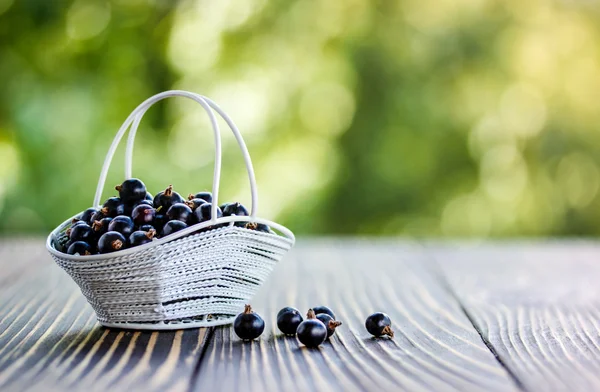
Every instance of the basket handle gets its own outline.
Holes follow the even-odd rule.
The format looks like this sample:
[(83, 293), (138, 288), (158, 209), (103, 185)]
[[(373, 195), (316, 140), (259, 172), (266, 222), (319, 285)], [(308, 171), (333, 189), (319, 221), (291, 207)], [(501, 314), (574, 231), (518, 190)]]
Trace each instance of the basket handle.
[(111, 145), (105, 159), (98, 183), (93, 206), (99, 206), (107, 175), (112, 159), (121, 140), (128, 128), (132, 126), (128, 140), (126, 155), (126, 178), (131, 178), (133, 142), (137, 128), (145, 112), (155, 103), (168, 97), (180, 96), (191, 99), (199, 103), (205, 110), (209, 116), (215, 139), (215, 162), (212, 193), (213, 194), (212, 217), (211, 221), (216, 221), (217, 217), (218, 197), (222, 156), (220, 130), (215, 116), (211, 108), (212, 107), (223, 117), (233, 132), (243, 153), (249, 176), (252, 195), (251, 217), (256, 217), (258, 202), (258, 197), (256, 183), (252, 165), (248, 151), (239, 131), (233, 122), (216, 103), (198, 94), (180, 90), (170, 90), (155, 95), (147, 99), (138, 106), (127, 118), (120, 128)]
[[(254, 170), (250, 155), (241, 133), (233, 121), (222, 108), (209, 98), (195, 93), (191, 93), (206, 101), (211, 108), (218, 113), (221, 118), (225, 121), (233, 133), (235, 137), (244, 158), (251, 190), (251, 207), (250, 216), (256, 218), (258, 206), (258, 194)], [(142, 117), (145, 113), (145, 110), (138, 114), (129, 131), (126, 149), (125, 162), (125, 178), (132, 178), (132, 158), (135, 138), (138, 127)]]

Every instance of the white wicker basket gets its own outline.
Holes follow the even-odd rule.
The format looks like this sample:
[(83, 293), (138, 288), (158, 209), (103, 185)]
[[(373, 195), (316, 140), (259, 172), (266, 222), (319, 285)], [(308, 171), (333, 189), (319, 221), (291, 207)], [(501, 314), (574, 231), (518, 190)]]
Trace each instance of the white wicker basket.
[[(223, 118), (235, 135), (246, 163), (252, 195), (252, 205), (250, 216), (235, 216), (220, 218), (194, 225), (168, 236), (143, 245), (113, 253), (88, 256), (72, 256), (56, 250), (67, 241), (65, 232), (71, 223), (71, 217), (54, 230), (47, 238), (47, 248), (57, 264), (73, 278), (95, 311), (99, 322), (106, 327), (159, 330), (190, 328), (229, 324), (258, 289), (274, 266), (293, 245), (296, 239), (290, 230), (276, 223), (257, 217), (258, 195), (251, 159), (240, 132), (226, 113), (216, 104), (206, 97), (190, 92), (175, 90), (161, 93), (146, 100), (135, 109), (120, 128), (107, 154), (100, 177), (93, 205), (99, 206), (108, 170), (117, 146), (127, 130), (131, 125), (126, 151), (125, 178), (131, 178), (133, 145), (138, 126), (145, 112), (157, 101), (174, 96), (187, 97), (199, 103), (208, 114), (214, 132), (216, 156), (213, 183), (213, 208), (212, 217), (216, 216), (221, 165), (221, 143), (219, 127), (213, 109)], [(260, 232), (234, 226), (237, 221), (264, 223), (282, 234)], [(225, 223), (221, 228), (198, 232), (203, 228)]]

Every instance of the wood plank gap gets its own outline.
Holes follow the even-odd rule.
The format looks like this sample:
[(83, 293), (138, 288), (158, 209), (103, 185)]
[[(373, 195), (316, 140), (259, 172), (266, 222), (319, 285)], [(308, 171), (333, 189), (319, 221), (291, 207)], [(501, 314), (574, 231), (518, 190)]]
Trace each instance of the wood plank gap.
[(202, 347), (195, 366), (191, 376), (191, 381), (190, 379), (188, 391), (193, 392), (195, 389), (196, 383), (199, 378), (201, 367), (204, 359), (206, 355), (209, 344), (209, 342), (213, 339), (216, 327), (209, 327), (204, 339), (202, 343)]
[(483, 332), (479, 327), (470, 313), (463, 304), (454, 289), (444, 275), (443, 271), (436, 260), (432, 258), (429, 258), (430, 262), (432, 276), (438, 280), (441, 286), (445, 288), (455, 301), (456, 301), (460, 308), (480, 337), (482, 341), (498, 362), (504, 369), (515, 384), (517, 388), (525, 392), (527, 391), (527, 389), (518, 377), (507, 365), (501, 357), (489, 339), (487, 339)]

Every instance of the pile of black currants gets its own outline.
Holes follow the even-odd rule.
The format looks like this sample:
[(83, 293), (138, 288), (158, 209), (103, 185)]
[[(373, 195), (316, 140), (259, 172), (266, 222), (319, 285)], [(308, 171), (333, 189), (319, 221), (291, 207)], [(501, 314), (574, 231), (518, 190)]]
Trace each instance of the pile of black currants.
[[(186, 200), (169, 185), (166, 189), (153, 196), (147, 191), (144, 183), (136, 178), (127, 180), (115, 187), (120, 196), (108, 198), (100, 208), (90, 208), (84, 211), (78, 219), (74, 219), (71, 225), (66, 231), (69, 239), (62, 251), (72, 255), (88, 255), (109, 253), (149, 243), (155, 239), (165, 237), (195, 224), (212, 220), (212, 194), (208, 192), (190, 194)], [(235, 202), (217, 206), (217, 218), (225, 216), (248, 216), (248, 211), (241, 203)], [(270, 229), (267, 225), (250, 222), (235, 222), (235, 226), (258, 231), (270, 233)], [(227, 225), (228, 223), (205, 228), (200, 231), (212, 230)]]
[[(286, 307), (280, 310), (277, 315), (277, 326), (284, 335), (297, 337), (302, 344), (310, 348), (318, 347), (333, 335), (342, 322), (338, 321), (333, 311), (325, 306), (319, 306), (309, 309), (305, 321), (297, 309), (292, 307)], [(234, 322), (234, 333), (243, 340), (253, 340), (257, 338), (263, 333), (265, 326), (264, 320), (257, 313), (253, 312), (250, 305), (246, 305), (244, 312), (238, 315)], [(384, 313), (377, 312), (371, 315), (366, 319), (365, 326), (368, 332), (375, 337), (388, 336), (393, 339), (394, 334), (391, 328), (391, 319)]]

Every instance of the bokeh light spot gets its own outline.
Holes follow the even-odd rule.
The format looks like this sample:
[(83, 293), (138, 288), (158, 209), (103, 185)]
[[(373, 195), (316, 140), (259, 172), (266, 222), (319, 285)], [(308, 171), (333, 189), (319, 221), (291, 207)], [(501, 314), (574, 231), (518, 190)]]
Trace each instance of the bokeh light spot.
[(600, 173), (598, 168), (593, 159), (586, 154), (575, 152), (561, 159), (557, 169), (556, 179), (559, 190), (563, 193), (569, 205), (574, 208), (583, 208), (589, 205), (598, 193), (600, 185)]
[(67, 34), (71, 39), (78, 40), (86, 40), (94, 37), (101, 33), (107, 26), (112, 16), (109, 3), (77, 0), (70, 8), (67, 14)]
[(300, 102), (299, 111), (300, 118), (305, 127), (316, 133), (333, 136), (344, 132), (351, 124), (355, 109), (355, 102), (354, 97), (347, 87), (339, 84), (328, 83), (311, 86), (305, 90)]
[(532, 87), (522, 84), (516, 84), (509, 87), (503, 95), (500, 102), (499, 109), (499, 114), (506, 131), (511, 132), (520, 137), (525, 138), (536, 136), (542, 130), (546, 120), (546, 107), (543, 99), (540, 93)]

